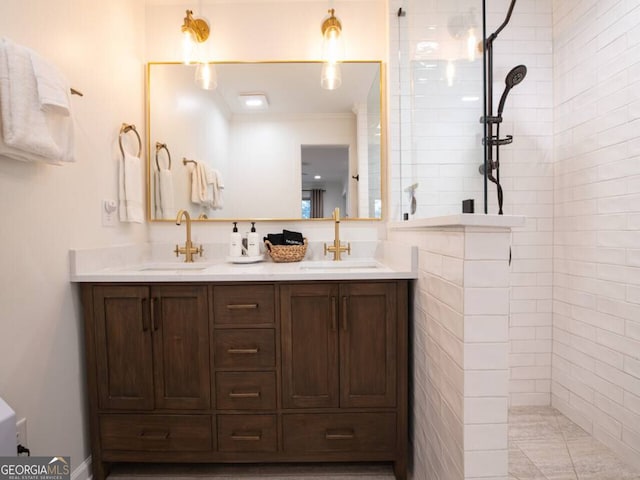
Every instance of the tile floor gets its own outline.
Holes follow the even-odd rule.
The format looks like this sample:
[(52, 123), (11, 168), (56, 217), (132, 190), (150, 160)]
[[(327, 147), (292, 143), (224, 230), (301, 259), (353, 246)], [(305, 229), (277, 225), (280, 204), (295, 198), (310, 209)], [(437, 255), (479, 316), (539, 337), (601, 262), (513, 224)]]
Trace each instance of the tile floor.
[[(509, 480), (640, 480), (640, 473), (622, 462), (605, 446), (591, 437), (588, 433), (552, 407), (515, 407), (509, 411)], [(109, 476), (109, 480), (138, 480), (146, 478), (157, 480), (259, 480), (263, 479), (306, 480), (394, 480), (390, 465), (228, 465), (203, 465), (183, 466), (158, 464), (149, 466), (126, 466), (118, 469)], [(413, 480), (430, 480), (418, 478)]]
[(557, 410), (551, 407), (517, 407), (511, 409), (509, 413), (509, 480), (640, 480), (640, 472), (633, 469), (620, 460), (605, 446)]

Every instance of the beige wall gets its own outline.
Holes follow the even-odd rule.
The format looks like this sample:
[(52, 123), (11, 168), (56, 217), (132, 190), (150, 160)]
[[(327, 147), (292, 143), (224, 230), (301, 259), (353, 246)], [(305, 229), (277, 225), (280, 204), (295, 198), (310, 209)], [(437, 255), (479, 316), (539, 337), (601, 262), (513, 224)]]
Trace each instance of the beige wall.
[(74, 469), (89, 455), (84, 417), (85, 404), (83, 360), (78, 346), (81, 341), (79, 303), (75, 289), (69, 282), (68, 251), (72, 248), (146, 241), (147, 232), (145, 225), (101, 227), (100, 207), (102, 198), (116, 199), (117, 160), (119, 153), (116, 141), (121, 122), (135, 123), (144, 132), (143, 98), (144, 4), (142, 0), (3, 0), (0, 4), (0, 33), (16, 42), (30, 47), (57, 65), (74, 87), (83, 92), (85, 97), (72, 97), (77, 163), (60, 167), (20, 162), (0, 157), (0, 204), (4, 206), (0, 240), (0, 395), (16, 410), (18, 418), (26, 417), (28, 421), (28, 441), (32, 455), (70, 455)]
[[(100, 214), (101, 200), (117, 198), (118, 129), (122, 122), (135, 123), (144, 135), (144, 61), (175, 60), (179, 55), (179, 28), (186, 6), (145, 6), (145, 0), (3, 0), (0, 4), (0, 33), (33, 49), (59, 66), (74, 87), (86, 94), (83, 98), (73, 97), (77, 163), (60, 167), (22, 163), (0, 157), (0, 204), (5, 205), (0, 247), (0, 263), (3, 275), (0, 280), (0, 395), (16, 410), (18, 418), (27, 417), (29, 446), (34, 455), (71, 455), (74, 470), (89, 454), (85, 415), (84, 372), (80, 346), (82, 339), (80, 306), (75, 288), (69, 282), (68, 249), (83, 248), (162, 240), (165, 236), (175, 240), (175, 226), (159, 225), (153, 229), (141, 224), (102, 228)], [(311, 59), (319, 58), (320, 38), (319, 27), (327, 7), (327, 2), (254, 2), (223, 3), (205, 6), (205, 15), (211, 20), (218, 59), (254, 60)], [(344, 24), (348, 58), (386, 59), (385, 0), (344, 2), (337, 12)], [(359, 222), (343, 225), (347, 239), (375, 240), (385, 234), (379, 222)], [(282, 225), (270, 224), (261, 231), (298, 228), (322, 240), (332, 237), (330, 226), (286, 222)], [(195, 233), (206, 239), (228, 239), (228, 226), (200, 225)]]

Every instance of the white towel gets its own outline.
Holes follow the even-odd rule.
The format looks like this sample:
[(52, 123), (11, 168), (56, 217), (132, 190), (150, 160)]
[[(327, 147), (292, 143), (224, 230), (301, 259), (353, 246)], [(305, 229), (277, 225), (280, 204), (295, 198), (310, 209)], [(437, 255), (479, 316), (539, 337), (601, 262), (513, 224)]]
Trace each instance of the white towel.
[(192, 171), (192, 195), (191, 199), (193, 203), (201, 205), (206, 208), (217, 209), (222, 209), (223, 205), (222, 196), (223, 185), (221, 175), (217, 170), (213, 169), (203, 162), (197, 162)]
[(224, 187), (221, 174), (218, 170), (209, 168), (207, 171), (207, 181), (208, 185), (211, 185), (212, 197), (212, 208), (217, 209), (223, 209), (223, 204), (222, 191)]
[(36, 53), (31, 51), (31, 60), (36, 81), (39, 101), (42, 110), (47, 111), (51, 111), (60, 115), (66, 116), (70, 116), (70, 86), (65, 78), (54, 65), (46, 61)]
[(155, 218), (159, 219), (168, 218), (174, 218), (176, 213), (174, 206), (174, 195), (173, 180), (171, 171), (167, 169), (162, 169), (155, 172), (155, 180), (154, 184), (155, 198)]
[(142, 163), (139, 157), (130, 154), (125, 151), (124, 158), (120, 160), (119, 171), (119, 218), (121, 222), (125, 222), (142, 223), (144, 218), (143, 207), (142, 176)]
[(2, 140), (0, 144), (0, 154), (12, 158), (25, 161), (43, 161), (54, 164), (73, 161), (73, 123), (71, 116), (63, 116), (53, 111), (45, 111), (41, 110), (31, 58), (32, 52), (26, 48), (15, 44), (4, 37), (0, 42), (0, 112)]
[(196, 162), (196, 163), (192, 170), (192, 184), (191, 199), (193, 203), (201, 205), (208, 208), (212, 208), (212, 199), (209, 198), (206, 180), (206, 166), (201, 162)]

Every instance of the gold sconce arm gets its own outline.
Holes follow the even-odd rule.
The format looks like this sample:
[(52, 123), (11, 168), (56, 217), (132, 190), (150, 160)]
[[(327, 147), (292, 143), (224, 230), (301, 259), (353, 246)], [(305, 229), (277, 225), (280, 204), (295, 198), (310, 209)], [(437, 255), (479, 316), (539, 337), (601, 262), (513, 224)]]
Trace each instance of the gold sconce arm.
[(207, 40), (210, 33), (210, 29), (208, 23), (204, 19), (198, 18), (193, 18), (193, 10), (186, 10), (186, 15), (181, 30), (184, 33), (189, 32), (193, 37), (193, 39), (199, 43), (201, 43)]

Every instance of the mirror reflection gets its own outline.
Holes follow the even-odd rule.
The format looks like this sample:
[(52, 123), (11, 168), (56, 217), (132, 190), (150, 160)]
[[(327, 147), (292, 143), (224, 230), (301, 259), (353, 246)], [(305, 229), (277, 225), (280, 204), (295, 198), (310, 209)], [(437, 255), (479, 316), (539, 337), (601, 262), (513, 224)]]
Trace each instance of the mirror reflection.
[(320, 85), (321, 62), (292, 62), (288, 63), (216, 63), (217, 89), (205, 90), (197, 86), (194, 80), (195, 67), (174, 63), (150, 63), (148, 69), (149, 216), (151, 220), (174, 219), (179, 209), (188, 210), (192, 218), (204, 218), (212, 220), (330, 218), (334, 208), (338, 206), (346, 218), (381, 218), (382, 209), (381, 174), (381, 62), (346, 62), (342, 64), (342, 86), (334, 91), (323, 90)]

